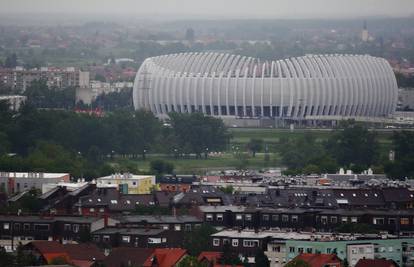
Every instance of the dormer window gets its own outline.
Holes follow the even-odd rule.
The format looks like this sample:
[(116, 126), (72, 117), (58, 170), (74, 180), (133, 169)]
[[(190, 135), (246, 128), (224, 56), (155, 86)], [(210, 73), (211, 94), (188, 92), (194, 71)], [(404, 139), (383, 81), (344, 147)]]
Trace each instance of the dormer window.
[(111, 200), (111, 204), (117, 204), (117, 200)]

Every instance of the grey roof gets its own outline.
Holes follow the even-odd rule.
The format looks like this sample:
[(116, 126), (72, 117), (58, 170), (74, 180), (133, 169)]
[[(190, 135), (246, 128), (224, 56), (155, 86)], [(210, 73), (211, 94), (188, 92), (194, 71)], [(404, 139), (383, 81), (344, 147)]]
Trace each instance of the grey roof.
[(0, 221), (4, 221), (25, 222), (46, 223), (57, 222), (59, 221), (64, 222), (85, 223), (91, 223), (100, 220), (101, 218), (92, 217), (76, 216), (43, 216), (45, 217), (39, 216), (28, 216), (24, 215), (20, 216), (14, 215), (8, 216), (10, 215), (0, 215)]
[(127, 234), (132, 235), (141, 235), (145, 236), (152, 235), (157, 235), (161, 233), (167, 231), (163, 229), (145, 228), (121, 228), (107, 227), (93, 232), (92, 234), (108, 234), (108, 235), (112, 234), (116, 234), (127, 235)]
[(166, 224), (177, 223), (177, 224), (184, 223), (199, 223), (203, 222), (199, 219), (193, 216), (185, 215), (180, 216), (166, 215), (130, 215), (126, 216), (123, 216), (119, 218), (122, 224), (123, 223), (140, 223), (159, 224), (163, 224), (168, 223)]

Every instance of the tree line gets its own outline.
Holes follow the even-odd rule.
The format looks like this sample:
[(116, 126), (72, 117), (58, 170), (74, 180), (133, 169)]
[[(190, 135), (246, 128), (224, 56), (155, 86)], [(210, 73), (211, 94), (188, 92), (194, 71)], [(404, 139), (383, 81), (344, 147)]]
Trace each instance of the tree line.
[[(134, 111), (120, 110), (108, 113), (103, 116), (95, 116), (87, 114), (79, 114), (71, 111), (61, 110), (41, 110), (29, 105), (24, 105), (19, 112), (9, 111), (7, 103), (2, 102), (0, 106), (0, 156), (0, 165), (2, 170), (9, 171), (29, 170), (34, 171), (68, 171), (79, 176), (94, 177), (113, 171), (102, 163), (115, 156), (140, 157), (145, 158), (146, 153), (162, 153), (180, 156), (192, 154), (199, 158), (207, 151), (221, 151), (225, 149), (230, 137), (229, 133), (221, 120), (199, 114), (171, 114), (169, 123), (164, 124), (148, 111)], [(90, 172), (87, 176), (84, 172)]]
[(340, 129), (336, 129), (330, 137), (326, 140), (319, 140), (316, 134), (310, 133), (305, 133), (301, 138), (281, 140), (281, 160), (283, 165), (287, 167), (285, 173), (290, 175), (305, 174), (336, 173), (340, 167), (350, 169), (356, 173), (360, 173), (369, 168), (373, 169), (375, 173), (384, 173), (390, 178), (402, 180), (406, 178), (414, 178), (414, 136), (414, 132), (408, 131), (395, 131), (391, 138), (392, 145), (391, 147), (395, 154), (395, 158), (390, 158), (388, 151), (381, 153), (377, 132), (370, 131), (362, 124), (351, 122), (345, 122)]

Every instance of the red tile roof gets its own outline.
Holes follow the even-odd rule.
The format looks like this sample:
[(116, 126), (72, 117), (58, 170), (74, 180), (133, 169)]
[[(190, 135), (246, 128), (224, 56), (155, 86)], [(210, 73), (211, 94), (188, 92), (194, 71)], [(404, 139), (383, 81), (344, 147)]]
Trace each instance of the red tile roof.
[(214, 263), (216, 263), (219, 258), (220, 258), (222, 254), (221, 252), (207, 251), (202, 251), (198, 257), (198, 261), (200, 261), (200, 262), (205, 259), (206, 260), (209, 262)]
[(151, 256), (147, 259), (143, 265), (145, 267), (151, 267), (154, 256), (156, 258), (158, 262), (158, 267), (170, 267), (174, 266), (187, 254), (185, 249), (177, 248), (167, 248), (163, 249), (159, 248), (161, 249), (155, 249)]
[(397, 267), (397, 266), (394, 262), (390, 260), (380, 259), (360, 259), (355, 266), (356, 267), (374, 267), (372, 266), (379, 267)]
[(319, 267), (332, 266), (339, 267), (341, 266), (341, 262), (339, 258), (334, 254), (318, 254), (304, 253), (299, 255), (294, 259), (300, 259), (306, 262), (312, 266), (310, 267)]
[(62, 257), (68, 262), (80, 267), (86, 267), (90, 266), (97, 260), (103, 260), (105, 257), (103, 253), (93, 244), (69, 244), (63, 245), (56, 241), (33, 241), (28, 244), (38, 251), (45, 259), (49, 263), (54, 259), (58, 257)]

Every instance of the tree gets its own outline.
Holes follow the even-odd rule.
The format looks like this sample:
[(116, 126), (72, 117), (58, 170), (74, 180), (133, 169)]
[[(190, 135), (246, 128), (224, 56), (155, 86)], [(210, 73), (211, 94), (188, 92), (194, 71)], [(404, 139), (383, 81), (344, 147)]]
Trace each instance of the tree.
[(17, 65), (17, 57), (16, 53), (12, 53), (12, 54), (7, 56), (5, 62), (4, 66), (7, 68), (15, 68)]
[(172, 163), (162, 160), (158, 159), (150, 162), (150, 169), (152, 173), (155, 173), (157, 177), (162, 175), (165, 174), (172, 174), (174, 169), (174, 165)]
[(262, 150), (263, 144), (263, 140), (261, 139), (256, 139), (252, 138), (247, 145), (247, 148), (252, 152), (252, 156), (255, 157), (256, 153), (257, 152), (261, 150)]
[[(223, 247), (223, 251), (220, 258), (218, 259), (218, 263), (226, 265), (237, 265), (242, 264), (242, 262), (238, 255), (239, 254), (235, 251), (232, 251), (232, 250), (229, 243), (225, 243)], [(261, 265), (256, 265), (259, 266)]]
[(305, 260), (295, 258), (295, 259), (292, 260), (285, 265), (285, 267), (311, 267), (311, 265), (304, 261)]
[(219, 151), (225, 149), (229, 141), (230, 135), (222, 120), (199, 113), (169, 113), (171, 125), (177, 143), (176, 145), (181, 148), (181, 151), (185, 154), (195, 153), (197, 158), (201, 158), (201, 154), (210, 151)]
[(190, 232), (186, 232), (184, 236), (183, 247), (188, 251), (190, 255), (194, 256), (198, 256), (202, 251), (207, 251), (210, 247), (210, 236), (218, 231), (213, 226), (206, 224), (202, 224), (201, 227), (194, 230)]
[(367, 168), (376, 163), (379, 157), (379, 146), (376, 133), (367, 131), (369, 130), (362, 125), (352, 122), (347, 122), (343, 130), (339, 130), (331, 136), (325, 146), (332, 157), (341, 165), (349, 167), (352, 165), (358, 165)]
[(407, 131), (403, 131), (399, 132), (394, 132), (392, 139), (393, 145), (395, 152), (395, 161), (393, 162), (387, 161), (384, 167), (384, 170), (388, 177), (403, 180), (405, 177), (414, 178), (414, 133)]
[(255, 265), (258, 266), (269, 267), (270, 265), (270, 263), (268, 257), (267, 257), (262, 249), (258, 249), (255, 256)]

